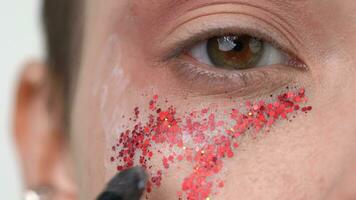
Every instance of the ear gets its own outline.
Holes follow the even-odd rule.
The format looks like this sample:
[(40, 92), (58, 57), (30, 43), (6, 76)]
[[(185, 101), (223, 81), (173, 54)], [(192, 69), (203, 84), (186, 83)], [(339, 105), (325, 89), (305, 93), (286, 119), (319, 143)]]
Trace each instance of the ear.
[(27, 65), (22, 74), (17, 94), (17, 100), (15, 112), (15, 137), (20, 156), (22, 163), (24, 179), (27, 188), (32, 189), (41, 188), (45, 187), (50, 189), (54, 199), (75, 199), (75, 187), (73, 179), (71, 175), (71, 160), (69, 154), (69, 147), (66, 135), (62, 126), (63, 107), (61, 97), (57, 94), (62, 94), (61, 91), (54, 91), (56, 87), (49, 81), (49, 74), (45, 65), (32, 63)]

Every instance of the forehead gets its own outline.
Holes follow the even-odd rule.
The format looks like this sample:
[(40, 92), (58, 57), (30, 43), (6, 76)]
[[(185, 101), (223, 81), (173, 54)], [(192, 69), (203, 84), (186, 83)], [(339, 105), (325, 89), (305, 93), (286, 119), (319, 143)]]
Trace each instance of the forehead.
[(257, 4), (266, 5), (266, 4), (278, 6), (295, 5), (302, 4), (308, 2), (307, 0), (154, 0), (150, 1), (142, 0), (129, 0), (128, 2), (130, 6), (134, 8), (141, 7), (147, 7), (162, 6), (168, 8), (172, 8), (183, 7), (189, 5), (197, 6), (200, 5), (223, 4), (232, 4), (236, 3), (245, 4), (252, 4), (250, 5)]
[[(141, 26), (146, 25), (152, 25), (169, 22), (170, 21), (178, 21), (179, 17), (197, 9), (202, 8), (210, 7), (213, 12), (215, 6), (224, 5), (225, 7), (244, 6), (247, 8), (253, 8), (262, 9), (274, 13), (278, 13), (278, 15), (288, 15), (292, 16), (295, 14), (300, 14), (300, 10), (306, 11), (307, 8), (312, 6), (311, 3), (320, 0), (243, 0), (148, 0), (123, 0), (119, 1), (115, 0), (108, 0), (104, 5), (102, 1), (94, 0), (88, 0), (94, 3), (91, 4), (92, 12), (98, 17), (100, 13), (100, 7), (103, 15), (112, 20), (116, 18), (118, 23), (124, 25), (123, 22), (131, 21), (135, 21), (137, 25)], [(289, 18), (298, 21), (296, 18), (291, 17)]]

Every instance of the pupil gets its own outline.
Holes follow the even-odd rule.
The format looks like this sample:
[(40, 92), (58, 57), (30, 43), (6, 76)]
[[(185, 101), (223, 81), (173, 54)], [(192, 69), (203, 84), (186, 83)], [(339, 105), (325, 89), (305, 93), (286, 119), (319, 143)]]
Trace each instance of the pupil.
[(235, 46), (233, 50), (236, 51), (242, 51), (244, 48), (244, 44), (241, 40), (240, 42), (237, 38), (237, 40), (234, 40)]

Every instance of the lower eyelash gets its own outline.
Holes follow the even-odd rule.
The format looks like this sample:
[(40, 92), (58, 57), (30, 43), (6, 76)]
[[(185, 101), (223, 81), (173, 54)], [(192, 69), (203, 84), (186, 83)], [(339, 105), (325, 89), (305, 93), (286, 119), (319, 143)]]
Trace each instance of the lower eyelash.
[(217, 73), (216, 70), (223, 71), (219, 69), (215, 70), (208, 70), (201, 68), (203, 67), (198, 67), (193, 64), (189, 63), (186, 63), (182, 62), (180, 67), (177, 68), (176, 72), (181, 76), (185, 77), (187, 80), (196, 82), (199, 81), (204, 81), (204, 82), (213, 84), (218, 82), (222, 82), (228, 80), (228, 79), (240, 81), (244, 81), (245, 79), (245, 74), (243, 73), (238, 73), (231, 71), (231, 74), (223, 73)]
[(211, 95), (228, 94), (240, 96), (252, 96), (257, 93), (260, 93), (264, 91), (268, 92), (290, 83), (296, 78), (297, 73), (306, 70), (306, 65), (302, 63), (297, 59), (291, 59), (288, 63), (288, 65), (278, 65), (255, 68), (243, 70), (229, 70), (216, 68), (206, 65), (206, 66), (197, 63), (189, 56), (183, 56), (180, 58), (176, 58), (172, 67), (173, 73), (177, 76), (179, 81), (184, 83), (190, 91), (205, 95)]

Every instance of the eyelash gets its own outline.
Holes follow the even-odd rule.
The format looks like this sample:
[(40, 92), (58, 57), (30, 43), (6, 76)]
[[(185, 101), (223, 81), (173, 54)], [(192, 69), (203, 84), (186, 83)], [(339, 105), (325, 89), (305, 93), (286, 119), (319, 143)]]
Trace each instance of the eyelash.
[[(264, 90), (268, 91), (285, 85), (291, 82), (293, 77), (291, 74), (308, 70), (307, 66), (294, 55), (290, 49), (280, 45), (274, 39), (267, 35), (261, 33), (256, 30), (240, 30), (236, 31), (228, 29), (214, 29), (216, 30), (205, 31), (179, 43), (174, 50), (169, 52), (165, 58), (166, 61), (173, 60), (173, 71), (181, 81), (183, 79), (186, 86), (191, 91), (201, 91), (198, 93), (207, 95), (228, 94), (241, 96), (252, 95), (258, 91)], [(233, 70), (218, 69), (199, 62), (192, 58), (189, 54), (190, 49), (194, 47), (194, 45), (207, 40), (213, 37), (219, 37), (227, 35), (238, 35), (242, 34), (261, 39), (263, 42), (267, 42), (279, 50), (282, 51), (291, 58), (287, 64), (288, 65), (270, 66), (264, 66), (257, 69), (254, 68), (242, 70)]]
[(179, 42), (176, 44), (174, 49), (170, 51), (165, 55), (163, 60), (169, 60), (167, 59), (177, 58), (180, 54), (188, 52), (190, 48), (199, 43), (209, 39), (213, 37), (221, 37), (227, 35), (243, 35), (243, 34), (260, 39), (264, 41), (269, 43), (276, 48), (285, 52), (289, 55), (293, 55), (293, 51), (289, 48), (281, 45), (268, 35), (254, 29), (249, 29), (227, 28), (218, 28), (216, 29), (206, 30), (199, 33), (189, 38)]

